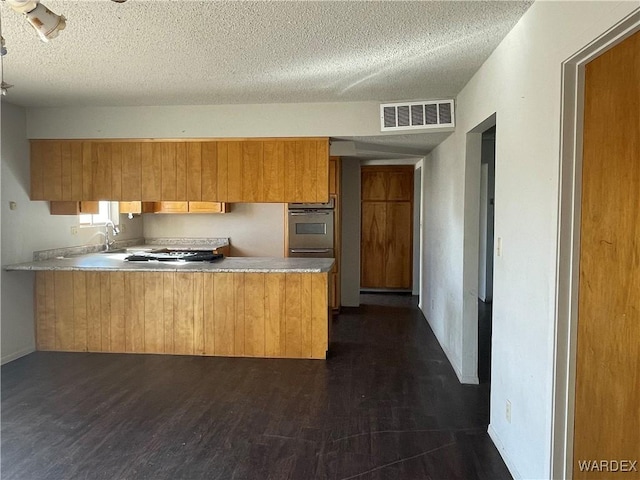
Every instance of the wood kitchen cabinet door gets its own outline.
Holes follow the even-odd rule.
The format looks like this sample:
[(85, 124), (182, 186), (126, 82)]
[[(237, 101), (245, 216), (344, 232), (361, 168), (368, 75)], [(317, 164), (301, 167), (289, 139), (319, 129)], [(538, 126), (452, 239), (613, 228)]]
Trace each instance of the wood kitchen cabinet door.
[[(112, 200), (112, 142), (92, 142), (90, 149), (91, 155), (90, 159), (91, 197), (84, 200)], [(86, 163), (83, 165), (86, 167)]]
[(263, 202), (281, 202), (285, 197), (285, 142), (281, 141), (265, 141), (263, 144)]
[(160, 155), (160, 160), (162, 168), (161, 177), (161, 199), (164, 201), (187, 201), (187, 154), (185, 142), (162, 142), (154, 145), (156, 154)]
[(218, 201), (227, 202), (243, 202), (243, 168), (242, 141), (221, 141), (217, 143), (217, 198)]
[(35, 200), (72, 201), (82, 199), (82, 147), (80, 142), (72, 141), (31, 141), (31, 188), (30, 199)]
[(264, 202), (263, 176), (263, 141), (245, 141), (242, 145), (242, 192), (241, 197), (243, 202)]
[(200, 201), (202, 198), (202, 186), (203, 182), (202, 177), (202, 142), (188, 142), (186, 145), (186, 191), (187, 200)]
[(110, 200), (115, 201), (122, 200), (122, 157), (123, 153), (122, 148), (124, 144), (121, 142), (114, 142), (110, 144), (111, 150), (111, 191)]
[[(218, 163), (218, 157), (217, 142), (203, 142), (201, 148), (201, 200), (209, 202), (218, 201), (218, 181), (217, 177)], [(190, 201), (199, 199), (189, 197)]]
[(162, 202), (154, 202), (153, 213), (188, 213), (188, 202), (164, 201)]
[(99, 214), (99, 201), (50, 201), (50, 215), (68, 215), (91, 214)]
[(285, 142), (284, 151), (284, 158), (285, 172), (284, 177), (285, 201), (291, 203), (323, 203), (329, 201), (329, 170), (328, 139), (305, 139)]
[(63, 200), (63, 170), (61, 150), (61, 142), (43, 141), (31, 141), (31, 187), (30, 198), (33, 200)]
[(296, 141), (296, 202), (315, 203), (317, 199), (317, 182), (316, 173), (317, 169), (316, 148), (316, 142), (307, 140)]
[(316, 184), (316, 203), (325, 203), (329, 201), (329, 145), (327, 140), (316, 140), (316, 176), (315, 180)]
[(142, 197), (141, 184), (141, 144), (138, 142), (124, 142), (120, 144), (121, 168), (121, 196), (120, 200), (127, 201), (137, 201)]
[(30, 146), (30, 200), (46, 200), (44, 193), (44, 184), (46, 164), (46, 145), (42, 142), (32, 140)]
[(158, 201), (162, 200), (162, 160), (160, 144), (152, 143), (141, 143), (141, 150), (140, 154), (141, 162), (141, 189), (142, 201)]
[(65, 201), (77, 201), (82, 199), (82, 146), (80, 142), (70, 141), (65, 142), (60, 142), (60, 152), (62, 171), (62, 199)]

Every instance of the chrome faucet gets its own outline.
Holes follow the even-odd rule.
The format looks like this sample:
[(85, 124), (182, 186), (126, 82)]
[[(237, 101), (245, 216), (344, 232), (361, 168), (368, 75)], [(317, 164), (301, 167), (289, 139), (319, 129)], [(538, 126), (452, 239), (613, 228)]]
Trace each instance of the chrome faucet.
[(109, 251), (115, 242), (115, 240), (111, 240), (109, 234), (109, 224), (112, 228), (113, 232), (113, 236), (117, 236), (120, 232), (119, 228), (110, 220), (105, 221), (105, 234), (104, 232), (105, 240), (105, 251)]

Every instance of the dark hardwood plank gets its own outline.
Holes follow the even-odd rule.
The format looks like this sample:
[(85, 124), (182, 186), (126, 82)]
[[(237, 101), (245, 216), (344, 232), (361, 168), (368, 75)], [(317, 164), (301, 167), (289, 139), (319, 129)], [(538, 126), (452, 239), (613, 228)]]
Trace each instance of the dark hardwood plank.
[(411, 296), (365, 295), (360, 309), (347, 308), (334, 320), (329, 361), (86, 353), (37, 352), (2, 366), (2, 479), (8, 479), (268, 479), (509, 479), (510, 475), (487, 434), (489, 385), (461, 385)]

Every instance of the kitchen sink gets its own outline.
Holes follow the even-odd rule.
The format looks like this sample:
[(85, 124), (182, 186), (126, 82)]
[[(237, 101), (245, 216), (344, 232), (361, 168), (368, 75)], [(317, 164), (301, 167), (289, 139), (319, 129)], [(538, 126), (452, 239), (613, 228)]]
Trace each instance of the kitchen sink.
[(119, 248), (117, 249), (113, 249), (100, 251), (99, 253), (104, 254), (110, 254), (123, 253), (127, 253), (128, 251), (128, 249), (124, 248)]

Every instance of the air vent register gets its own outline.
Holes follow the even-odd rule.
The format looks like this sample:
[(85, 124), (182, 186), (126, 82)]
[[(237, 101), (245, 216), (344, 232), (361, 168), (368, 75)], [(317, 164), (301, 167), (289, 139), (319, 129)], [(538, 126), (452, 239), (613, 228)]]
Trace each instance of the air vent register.
[(454, 100), (441, 100), (437, 101), (403, 102), (399, 103), (381, 104), (380, 109), (381, 127), (381, 131), (392, 131), (450, 127), (455, 127), (454, 114)]

